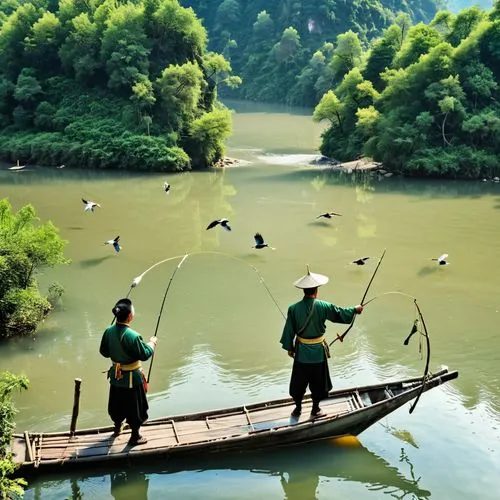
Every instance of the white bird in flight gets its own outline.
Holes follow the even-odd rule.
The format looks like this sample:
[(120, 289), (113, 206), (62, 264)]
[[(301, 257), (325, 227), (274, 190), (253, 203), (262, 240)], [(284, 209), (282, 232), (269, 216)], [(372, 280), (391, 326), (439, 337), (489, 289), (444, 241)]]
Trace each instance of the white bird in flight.
[(170, 189), (170, 185), (166, 180), (164, 183), (164, 191), (167, 193), (165, 194), (169, 194)]
[(436, 258), (431, 259), (438, 262), (437, 263), (440, 265), (447, 265), (450, 263), (446, 260), (449, 254), (445, 253)]
[(112, 245), (117, 254), (119, 251), (120, 253), (121, 247), (119, 243), (120, 236), (117, 236), (116, 238), (109, 240), (104, 243), (106, 245)]
[(97, 207), (101, 208), (101, 206), (97, 203), (93, 201), (89, 200), (86, 200), (82, 198), (82, 201), (85, 205), (84, 212), (86, 212), (90, 211), (93, 213), (95, 208)]

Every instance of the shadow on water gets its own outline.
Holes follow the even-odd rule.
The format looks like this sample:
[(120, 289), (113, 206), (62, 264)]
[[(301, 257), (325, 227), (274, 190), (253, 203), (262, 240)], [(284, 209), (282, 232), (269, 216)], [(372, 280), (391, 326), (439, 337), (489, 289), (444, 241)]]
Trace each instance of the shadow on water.
[(327, 228), (325, 227), (330, 227), (333, 225), (325, 221), (320, 220), (316, 220), (311, 222), (310, 222), (306, 225), (310, 226)]
[[(387, 194), (398, 194), (402, 192), (425, 199), (430, 197), (439, 198), (454, 198), (458, 197), (477, 198), (486, 195), (498, 195), (500, 191), (500, 183), (484, 182), (468, 180), (413, 179), (415, 178), (395, 177), (386, 178), (367, 172), (356, 172), (352, 174), (328, 168), (319, 169), (313, 166), (309, 167), (292, 170), (288, 169), (284, 171), (277, 170), (272, 174), (262, 174), (263, 179), (270, 183), (292, 182), (302, 180), (309, 182), (321, 180), (316, 183), (318, 191), (327, 185), (362, 187), (372, 192)], [(500, 205), (495, 205), (495, 208), (500, 208)]]
[(111, 254), (102, 257), (89, 259), (84, 260), (79, 262), (79, 266), (84, 268), (88, 268), (96, 266), (107, 260), (111, 258), (114, 258), (116, 256)]
[(428, 265), (423, 267), (418, 271), (417, 275), (421, 277), (432, 275), (439, 271), (439, 268), (436, 266), (432, 266)]
[[(74, 500), (83, 499), (88, 488), (96, 498), (104, 494), (96, 489), (110, 488), (111, 495), (116, 500), (147, 500), (150, 485), (156, 491), (168, 491), (175, 485), (177, 498), (182, 498), (184, 490), (192, 496), (195, 488), (200, 488), (199, 495), (207, 499), (215, 498), (203, 485), (203, 476), (212, 477), (214, 473), (219, 477), (217, 490), (219, 497), (226, 487), (237, 497), (232, 480), (224, 481), (224, 473), (243, 472), (265, 476), (278, 481), (285, 497), (289, 500), (317, 499), (317, 491), (322, 477), (363, 484), (369, 491), (377, 491), (395, 498), (427, 499), (431, 496), (431, 492), (419, 486), (420, 477), (415, 477), (413, 466), (402, 447), (399, 467), (393, 466), (361, 445), (356, 438), (346, 437), (340, 442), (324, 441), (264, 452), (251, 452), (244, 454), (231, 454), (227, 456), (210, 456), (209, 461), (198, 458), (186, 458), (160, 465), (158, 460), (131, 468), (121, 469), (101, 469), (90, 474), (69, 476), (53, 475), (31, 483), (30, 490), (34, 498), (50, 497), (51, 490), (71, 490), (70, 495), (65, 497)], [(111, 482), (105, 484), (95, 479), (108, 475)], [(239, 475), (239, 483), (245, 488), (245, 476)]]

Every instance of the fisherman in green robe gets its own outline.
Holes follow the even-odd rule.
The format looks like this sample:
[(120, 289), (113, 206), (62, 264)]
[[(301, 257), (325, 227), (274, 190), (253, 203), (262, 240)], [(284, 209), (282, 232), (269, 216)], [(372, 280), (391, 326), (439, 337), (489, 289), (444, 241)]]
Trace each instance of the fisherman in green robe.
[(118, 436), (121, 432), (123, 421), (126, 420), (131, 430), (129, 445), (145, 444), (148, 440), (139, 434), (140, 427), (148, 418), (148, 404), (146, 396), (147, 385), (141, 364), (152, 356), (157, 340), (154, 335), (147, 344), (139, 334), (129, 326), (134, 317), (135, 312), (130, 298), (119, 299), (112, 311), (116, 319), (116, 323), (108, 327), (103, 334), (100, 346), (100, 354), (107, 358), (111, 358), (112, 364), (108, 372), (110, 387), (108, 406), (108, 413), (114, 423), (114, 435)]
[(326, 398), (332, 387), (327, 360), (330, 356), (327, 343), (324, 336), (326, 329), (325, 321), (348, 324), (353, 320), (355, 314), (361, 314), (364, 306), (360, 305), (353, 307), (343, 308), (331, 303), (317, 299), (318, 287), (325, 284), (329, 281), (329, 277), (319, 274), (310, 272), (307, 267), (307, 274), (294, 282), (294, 286), (303, 290), (304, 294), (303, 299), (289, 307), (286, 321), (280, 342), (282, 346), (294, 360), (289, 390), (290, 396), (294, 399), (296, 406), (292, 413), (292, 417), (298, 418), (302, 410), (302, 400), (308, 385), (311, 392), (313, 402), (311, 416), (317, 418), (326, 415), (319, 407), (320, 401)]

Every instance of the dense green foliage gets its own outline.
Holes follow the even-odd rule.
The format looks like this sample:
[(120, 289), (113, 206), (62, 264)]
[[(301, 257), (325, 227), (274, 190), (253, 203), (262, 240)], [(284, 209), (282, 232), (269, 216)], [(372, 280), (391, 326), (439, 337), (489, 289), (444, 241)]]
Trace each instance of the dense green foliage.
[[(96, 168), (126, 168), (173, 171), (208, 166), (223, 155), (223, 140), (230, 134), (231, 112), (217, 103), (217, 87), (221, 85), (236, 86), (240, 79), (231, 75), (231, 67), (222, 55), (206, 52), (207, 36), (204, 28), (191, 9), (182, 8), (176, 0), (140, 0), (125, 2), (110, 0), (60, 0), (56, 2), (48, 0), (0, 0), (0, 153), (0, 157), (11, 161), (34, 162)], [(200, 133), (200, 123), (206, 128), (207, 133)]]
[(40, 225), (36, 224), (37, 219), (34, 208), (30, 205), (23, 206), (17, 213), (12, 213), (12, 209), (7, 199), (1, 199), (0, 204), (0, 338), (9, 336), (30, 334), (35, 331), (39, 323), (52, 308), (52, 304), (61, 294), (60, 285), (54, 284), (50, 287), (48, 297), (42, 296), (38, 288), (36, 277), (37, 272), (42, 268), (50, 267), (68, 262), (63, 255), (63, 250), (67, 242), (60, 238), (58, 229), (50, 222)]
[(394, 20), (396, 12), (405, 12), (415, 21), (430, 21), (436, 12), (439, 0), (217, 0), (181, 0), (182, 4), (193, 8), (203, 20), (208, 32), (212, 49), (223, 53), (243, 80), (238, 96), (252, 100), (286, 103), (313, 107), (319, 100), (322, 94), (339, 80), (342, 54), (335, 54), (333, 44), (340, 33), (351, 29), (362, 43), (376, 36)]
[[(500, 1), (494, 7), (488, 14), (475, 6), (454, 15), (446, 11), (439, 11), (429, 25), (420, 23), (410, 27), (403, 17), (385, 31), (382, 37), (372, 43), (369, 50), (361, 53), (357, 47), (351, 51), (353, 63), (345, 67), (342, 81), (324, 94), (314, 112), (316, 121), (329, 120), (330, 126), (323, 135), (321, 153), (340, 159), (352, 159), (364, 154), (382, 162), (385, 168), (408, 175), (467, 178), (500, 176)], [(351, 32), (344, 35), (354, 38)]]
[(27, 482), (20, 478), (12, 479), (10, 476), (15, 472), (15, 466), (8, 450), (11, 440), (13, 431), (15, 426), (14, 421), (14, 417), (17, 412), (14, 406), (12, 399), (13, 393), (17, 390), (27, 389), (30, 386), (28, 380), (22, 376), (17, 376), (8, 372), (2, 372), (0, 375), (0, 499), (3, 500), (11, 499), (22, 496)]

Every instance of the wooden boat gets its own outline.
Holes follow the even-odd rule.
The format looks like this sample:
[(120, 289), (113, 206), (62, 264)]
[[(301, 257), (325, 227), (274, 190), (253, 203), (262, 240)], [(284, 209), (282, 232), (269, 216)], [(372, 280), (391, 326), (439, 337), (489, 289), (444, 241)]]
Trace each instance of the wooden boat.
[(320, 404), (327, 416), (315, 419), (310, 417), (311, 401), (310, 396), (305, 397), (301, 418), (292, 418), (293, 401), (289, 398), (199, 413), (157, 418), (149, 421), (141, 428), (141, 433), (149, 440), (146, 444), (132, 447), (127, 444), (131, 432), (127, 429), (117, 437), (113, 438), (111, 426), (64, 432), (39, 433), (26, 431), (22, 434), (14, 434), (11, 446), (14, 460), (20, 467), (17, 473), (26, 477), (38, 473), (44, 473), (63, 468), (91, 468), (103, 463), (111, 465), (128, 464), (144, 458), (169, 459), (182, 455), (257, 450), (313, 441), (325, 438), (359, 434), (379, 420), (424, 392), (458, 377), (458, 372), (444, 369), (434, 374), (426, 376), (424, 383), (421, 377), (398, 381), (334, 391)]

